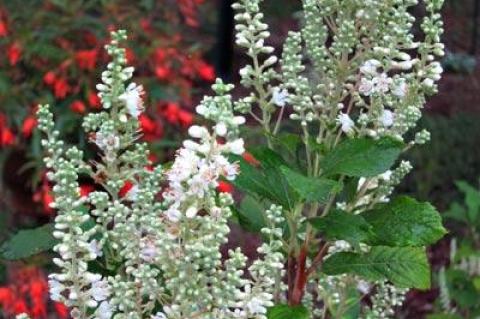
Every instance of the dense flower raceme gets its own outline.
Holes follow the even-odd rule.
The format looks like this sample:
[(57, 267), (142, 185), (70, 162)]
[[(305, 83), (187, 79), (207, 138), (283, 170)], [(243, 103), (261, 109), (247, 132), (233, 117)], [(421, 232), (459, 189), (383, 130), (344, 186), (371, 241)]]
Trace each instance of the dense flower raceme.
[[(264, 129), (270, 149), (278, 150), (278, 140), (281, 136), (282, 117), (288, 113), (291, 120), (298, 121), (305, 150), (305, 170), (312, 183), (325, 173), (321, 163), (328, 151), (337, 147), (347, 149), (349, 144), (341, 141), (386, 141), (391, 139), (412, 145), (427, 143), (430, 133), (423, 131), (417, 133), (413, 141), (405, 141), (404, 134), (416, 126), (427, 96), (435, 92), (442, 68), (435, 58), (444, 54), (444, 48), (440, 41), (443, 26), (438, 13), (443, 1), (425, 1), (427, 15), (420, 24), (424, 36), (417, 39), (411, 32), (415, 19), (409, 12), (410, 7), (417, 5), (419, 1), (329, 1), (303, 0), (304, 19), (302, 31), (288, 33), (280, 61), (280, 72), (274, 67), (279, 59), (273, 53), (273, 48), (267, 45), (269, 35), (268, 26), (263, 21), (259, 0), (242, 0), (233, 5), (236, 10), (236, 43), (245, 49), (252, 62), (240, 70), (242, 84), (253, 91), (251, 95), (237, 102), (236, 109), (241, 112), (251, 114)], [(350, 274), (339, 276), (312, 276), (312, 266), (305, 271), (305, 252), (311, 249), (308, 244), (316, 235), (308, 226), (306, 231), (298, 234), (304, 241), (304, 248), (290, 250), (292, 268), (286, 271), (292, 273), (288, 298), (291, 306), (303, 302), (313, 307), (313, 316), (324, 317), (327, 311), (334, 317), (343, 315), (336, 312), (346, 306), (345, 288), (358, 280)], [(358, 215), (373, 208), (379, 203), (388, 202), (394, 188), (411, 169), (411, 163), (402, 161), (397, 168), (386, 170), (377, 176), (359, 176), (348, 168), (338, 179), (342, 183), (352, 177), (357, 186), (356, 195), (346, 202), (333, 196), (324, 207), (304, 205), (304, 217), (328, 216), (331, 208)], [(393, 315), (392, 308), (402, 303), (404, 290), (395, 288), (389, 283), (379, 282), (376, 290), (371, 282), (368, 291), (377, 291), (377, 296), (372, 298), (373, 308), (361, 311), (366, 318), (388, 317)], [(314, 259), (306, 262), (315, 265), (323, 263), (325, 247), (329, 257), (341, 251), (358, 252), (348, 241), (340, 241), (333, 244), (326, 243)], [(291, 212), (289, 230), (304, 228), (303, 220), (297, 218), (298, 207)], [(319, 291), (312, 290), (305, 284), (311, 275), (311, 282), (318, 282)], [(324, 304), (324, 309), (315, 309), (316, 298)], [(367, 245), (360, 247), (360, 251), (367, 252), (371, 249)], [(353, 150), (350, 156), (361, 151), (359, 146)], [(298, 240), (292, 240), (290, 245), (296, 245)], [(359, 289), (360, 293), (367, 294), (367, 290)], [(336, 162), (343, 160), (335, 157)]]
[[(229, 231), (227, 222), (231, 214), (229, 206), (234, 201), (228, 192), (217, 192), (217, 188), (225, 188), (225, 181), (233, 181), (238, 173), (238, 165), (227, 158), (229, 154), (244, 154), (243, 140), (238, 138), (239, 126), (245, 122), (244, 117), (233, 115), (230, 93), (232, 86), (217, 81), (213, 88), (218, 95), (214, 97), (206, 97), (197, 108), (198, 114), (213, 122), (212, 132), (201, 126), (191, 126), (188, 131), (192, 139), (185, 141), (172, 166), (166, 172), (160, 167), (149, 168), (145, 144), (134, 144), (144, 108), (142, 100), (143, 88), (135, 84), (123, 85), (132, 75), (132, 68), (126, 67), (125, 50), (118, 47), (118, 43), (125, 38), (124, 32), (113, 33), (113, 41), (106, 49), (113, 59), (103, 77), (103, 84), (98, 85), (103, 107), (112, 111), (91, 114), (85, 118), (84, 126), (101, 153), (103, 161), (91, 167), (81, 161), (82, 152), (75, 148), (63, 152), (63, 144), (55, 138), (59, 133), (53, 130), (52, 114), (43, 105), (39, 110), (39, 128), (47, 132), (49, 137), (43, 142), (49, 154), (45, 161), (50, 171), (47, 176), (54, 183), (55, 207), (58, 211), (54, 235), (62, 241), (55, 249), (61, 257), (53, 260), (62, 271), (51, 275), (49, 280), (51, 299), (67, 304), (73, 318), (87, 318), (91, 310), (98, 318), (142, 318), (149, 313), (155, 318), (238, 318), (249, 317), (264, 318), (268, 307), (273, 305), (273, 285), (283, 274), (282, 256), (278, 253), (280, 229), (275, 226), (282, 222), (281, 207), (273, 206), (268, 212), (269, 226), (265, 228), (265, 234), (272, 240), (258, 249), (265, 257), (254, 262), (249, 268), (249, 277), (243, 275), (247, 259), (239, 250), (230, 250), (228, 259), (224, 261), (219, 251)], [(123, 261), (113, 276), (105, 276), (88, 269), (88, 262), (113, 257)], [(84, 196), (76, 178), (82, 174), (90, 174), (104, 188)], [(160, 182), (163, 175), (167, 186), (162, 190)], [(264, 273), (276, 273), (275, 278), (265, 277)], [(84, 230), (76, 225), (93, 224)], [(160, 192), (163, 200), (157, 203), (156, 196)], [(85, 213), (86, 207), (91, 207), (91, 215)], [(162, 310), (155, 310), (158, 302), (162, 305)]]
[[(68, 6), (55, 2), (46, 3), (30, 1), (27, 6), (24, 1), (13, 0), (0, 5), (0, 46), (4, 49), (5, 59), (1, 61), (3, 72), (0, 76), (0, 81), (5, 84), (0, 88), (2, 99), (0, 110), (0, 148), (12, 147), (27, 152), (33, 151), (38, 145), (38, 139), (31, 134), (36, 126), (35, 114), (38, 103), (55, 102), (54, 114), (63, 121), (73, 130), (61, 130), (62, 135), (69, 135), (69, 140), (77, 140), (75, 133), (80, 125), (81, 117), (88, 113), (101, 111), (101, 103), (94, 86), (98, 75), (97, 66), (105, 63), (107, 58), (101, 48), (109, 41), (108, 34), (113, 25), (123, 25), (132, 30), (131, 45), (135, 50), (127, 49), (127, 60), (137, 67), (139, 76), (151, 94), (146, 97), (152, 107), (141, 117), (145, 140), (152, 142), (159, 141), (167, 132), (171, 141), (193, 123), (194, 115), (191, 110), (193, 89), (215, 81), (215, 69), (203, 59), (203, 54), (209, 45), (194, 45), (195, 35), (201, 28), (198, 13), (205, 1), (195, 0), (171, 1), (167, 7), (162, 1), (149, 7), (136, 4), (107, 4), (100, 0)], [(34, 175), (41, 175), (40, 168), (37, 164)], [(42, 26), (38, 33), (32, 33), (38, 26)], [(122, 13), (129, 11), (128, 20)]]
[[(47, 106), (39, 107), (39, 128), (48, 135), (43, 144), (48, 153), (45, 161), (55, 197), (53, 206), (58, 210), (54, 235), (61, 241), (54, 249), (60, 256), (53, 260), (60, 270), (49, 277), (52, 299), (66, 303), (74, 318), (227, 318), (266, 318), (272, 313), (288, 313), (299, 318), (341, 317), (355, 305), (355, 317), (386, 318), (402, 302), (406, 288), (428, 288), (429, 275), (424, 246), (433, 243), (446, 233), (434, 207), (407, 197), (390, 199), (394, 188), (412, 168), (405, 160), (392, 168), (398, 155), (413, 145), (426, 143), (430, 135), (422, 130), (410, 141), (404, 135), (416, 126), (427, 96), (435, 92), (441, 69), (434, 57), (442, 55), (440, 11), (442, 0), (425, 1), (426, 14), (420, 25), (425, 36), (420, 41), (411, 34), (414, 18), (409, 12), (418, 1), (333, 1), (303, 0), (304, 22), (301, 31), (289, 33), (280, 59), (273, 54), (274, 49), (265, 44), (270, 34), (260, 9), (261, 0), (240, 0), (234, 4), (238, 45), (244, 48), (252, 62), (240, 70), (241, 83), (251, 94), (233, 102), (231, 91), (234, 87), (219, 80), (212, 86), (216, 96), (204, 98), (195, 111), (213, 124), (211, 128), (194, 125), (188, 129), (190, 137), (177, 152), (174, 163), (166, 168), (150, 165), (146, 144), (136, 143), (140, 126), (149, 127), (144, 115), (144, 87), (129, 82), (134, 70), (127, 66), (126, 51), (118, 46), (125, 37), (124, 31), (115, 32), (106, 50), (112, 59), (97, 86), (103, 111), (86, 115), (83, 127), (99, 151), (101, 161), (85, 163), (82, 152), (75, 147), (65, 150)], [(248, 214), (237, 213), (237, 220), (261, 232), (264, 241), (258, 249), (258, 257), (249, 262), (239, 249), (231, 250), (223, 257), (219, 249), (227, 240), (234, 201), (231, 194), (222, 191), (222, 182), (231, 182), (247, 193), (258, 209)], [(246, 118), (234, 114), (234, 110), (249, 115), (261, 125), (267, 148), (244, 156), (244, 143), (239, 134)], [(89, 175), (97, 184), (96, 190), (83, 196), (79, 179)], [(293, 134), (286, 134), (283, 116), (298, 124)], [(361, 301), (368, 293), (372, 306), (361, 307)], [(93, 263), (102, 265), (103, 271), (88, 266)], [(175, 106), (166, 105), (173, 115)], [(409, 233), (417, 228), (421, 235)]]

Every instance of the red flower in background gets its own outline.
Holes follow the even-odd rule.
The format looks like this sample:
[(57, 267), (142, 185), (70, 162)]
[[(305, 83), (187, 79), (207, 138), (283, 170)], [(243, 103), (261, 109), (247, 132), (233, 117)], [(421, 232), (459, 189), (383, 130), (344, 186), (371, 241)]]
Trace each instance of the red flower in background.
[(202, 60), (199, 64), (197, 71), (201, 79), (202, 79), (206, 81), (211, 82), (215, 80), (216, 76), (214, 67), (207, 63), (203, 61)]
[[(9, 318), (22, 313), (26, 313), (33, 318), (38, 319), (47, 319), (47, 310), (49, 301), (48, 296), (48, 284), (45, 276), (40, 269), (33, 267), (15, 267), (11, 272), (9, 280), (10, 284), (0, 288), (0, 304), (3, 310), (3, 314)], [(64, 305), (60, 304), (54, 303), (54, 308), (59, 316), (64, 319), (68, 318), (68, 310)]]
[(92, 192), (96, 189), (95, 188), (93, 185), (89, 184), (83, 184), (81, 185), (80, 186), (80, 197), (86, 197)]
[(21, 46), (17, 43), (12, 43), (7, 50), (7, 55), (9, 62), (11, 66), (15, 66), (19, 61), (21, 57)]
[(0, 37), (6, 37), (8, 34), (8, 29), (6, 21), (3, 19), (1, 19), (0, 22)]
[(79, 100), (75, 100), (75, 101), (71, 103), (70, 108), (72, 111), (76, 113), (81, 114), (85, 113), (86, 109), (86, 108), (85, 104), (81, 101)]
[(40, 188), (34, 193), (33, 197), (33, 201), (41, 204), (43, 209), (43, 213), (47, 215), (51, 215), (54, 211), (54, 209), (50, 205), (54, 202), (54, 198), (52, 194), (52, 189), (47, 180), (45, 176), (44, 178)]
[(61, 319), (65, 319), (69, 317), (69, 310), (64, 304), (57, 302), (54, 303), (54, 308), (56, 312)]
[(126, 55), (127, 63), (130, 65), (134, 65), (136, 58), (135, 54), (133, 50), (129, 48), (126, 48)]
[(165, 107), (162, 113), (165, 118), (168, 122), (172, 124), (176, 124), (178, 121), (178, 114), (180, 110), (180, 106), (176, 103), (172, 102), (168, 102)]
[(122, 198), (126, 196), (131, 189), (132, 191), (132, 189), (134, 185), (131, 181), (126, 181), (119, 191), (118, 194), (119, 197)]
[(140, 26), (145, 33), (149, 34), (154, 32), (154, 29), (152, 27), (151, 20), (146, 18), (141, 18), (140, 21)]
[(248, 152), (244, 152), (242, 156), (245, 161), (254, 166), (256, 166), (260, 165), (260, 163), (252, 154)]
[(75, 59), (79, 68), (91, 71), (95, 69), (96, 64), (98, 56), (98, 50), (96, 49), (93, 49), (89, 50), (83, 50), (76, 52), (75, 57)]
[(165, 66), (156, 66), (155, 69), (155, 75), (156, 75), (158, 79), (163, 80), (161, 81), (168, 79), (171, 73), (171, 69), (169, 67)]
[(71, 88), (65, 78), (58, 78), (54, 83), (53, 90), (54, 88), (54, 94), (56, 98), (61, 99), (65, 98), (67, 95), (71, 90)]
[(188, 25), (192, 27), (198, 27), (199, 23), (197, 17), (197, 5), (201, 4), (205, 1), (203, 0), (178, 0), (179, 9), (184, 16), (185, 22)]
[(88, 95), (88, 102), (91, 108), (96, 109), (101, 109), (101, 100), (99, 96), (94, 92), (89, 92)]
[(219, 192), (226, 193), (232, 193), (234, 189), (232, 185), (232, 184), (229, 183), (225, 181), (220, 181), (218, 187), (217, 185), (217, 189)]
[(154, 52), (154, 59), (155, 63), (164, 63), (166, 59), (167, 55), (167, 51), (163, 48), (159, 47), (161, 48), (156, 48)]
[(178, 114), (178, 119), (181, 126), (187, 127), (191, 126), (193, 123), (194, 117), (192, 113), (185, 110), (180, 110)]
[(147, 115), (143, 114), (139, 116), (139, 120), (142, 131), (144, 135), (143, 136), (144, 140), (149, 141), (157, 140), (161, 138), (163, 135), (163, 126), (159, 123), (158, 123)]
[(189, 126), (193, 123), (194, 117), (192, 113), (188, 111), (184, 110), (176, 103), (172, 102), (168, 102), (163, 109), (161, 113), (169, 123), (174, 124), (179, 124), (185, 127)]
[(54, 72), (50, 71), (46, 73), (45, 74), (43, 78), (44, 83), (51, 86), (52, 85), (56, 82), (57, 78)]
[(0, 130), (0, 146), (9, 146), (14, 144), (15, 142), (15, 136), (9, 127), (1, 127)]
[(33, 131), (37, 124), (37, 119), (33, 116), (28, 116), (24, 121), (22, 125), (22, 133), (25, 138), (26, 138), (30, 137)]

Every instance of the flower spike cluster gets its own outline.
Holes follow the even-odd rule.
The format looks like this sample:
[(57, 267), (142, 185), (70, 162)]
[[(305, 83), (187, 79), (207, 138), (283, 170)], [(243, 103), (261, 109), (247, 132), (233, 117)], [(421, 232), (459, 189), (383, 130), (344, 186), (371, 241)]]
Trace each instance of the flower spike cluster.
[[(112, 32), (112, 43), (105, 47), (112, 60), (97, 87), (104, 111), (85, 117), (83, 126), (98, 154), (94, 161), (84, 162), (82, 153), (74, 147), (66, 148), (57, 137), (52, 116), (46, 106), (38, 108), (39, 127), (47, 136), (43, 143), (48, 155), (45, 160), (55, 197), (54, 207), (58, 210), (54, 235), (60, 241), (56, 247), (58, 272), (49, 277), (52, 298), (67, 304), (74, 319), (194, 319), (265, 319), (280, 316), (307, 318), (343, 317), (352, 300), (360, 300), (373, 292), (372, 306), (358, 310), (357, 317), (389, 317), (403, 300), (406, 287), (427, 288), (429, 281), (424, 246), (434, 242), (446, 233), (433, 206), (405, 197), (390, 200), (394, 189), (412, 168), (410, 162), (396, 160), (401, 153), (416, 144), (423, 144), (429, 140), (429, 133), (421, 130), (410, 141), (405, 134), (416, 127), (427, 97), (435, 92), (442, 69), (436, 58), (445, 52), (440, 40), (442, 25), (439, 13), (443, 0), (426, 0), (426, 14), (421, 23), (422, 37), (414, 36), (411, 30), (415, 19), (410, 13), (417, 0), (302, 0), (304, 16), (301, 30), (289, 32), (279, 59), (273, 53), (274, 49), (267, 44), (270, 34), (261, 9), (262, 0), (239, 0), (234, 5), (238, 46), (244, 47), (251, 62), (240, 70), (241, 83), (249, 92), (244, 98), (233, 100), (234, 86), (217, 80), (212, 87), (215, 95), (205, 97), (196, 108), (197, 114), (208, 122), (209, 126), (193, 125), (171, 165), (151, 167), (147, 145), (138, 142), (144, 92), (142, 86), (130, 81), (134, 70), (126, 65), (125, 49), (120, 44), (127, 38), (124, 31)], [(241, 224), (245, 221), (259, 232), (262, 242), (257, 250), (258, 256), (249, 261), (239, 247), (221, 254), (228, 238), (233, 217)], [(246, 151), (242, 134), (247, 114), (260, 124), (266, 147), (255, 153), (255, 164), (250, 165), (240, 157)], [(233, 194), (217, 191), (224, 181), (232, 182), (258, 210), (233, 212)], [(91, 178), (97, 185), (96, 191), (81, 197), (78, 179)]]
[[(205, 98), (197, 108), (198, 114), (213, 122), (211, 130), (194, 124), (188, 131), (191, 139), (185, 141), (168, 171), (159, 167), (149, 168), (147, 145), (136, 143), (139, 127), (138, 118), (143, 110), (142, 86), (129, 82), (134, 70), (126, 65), (125, 50), (119, 45), (127, 38), (124, 31), (112, 32), (112, 42), (106, 48), (112, 59), (97, 88), (105, 111), (86, 116), (83, 125), (92, 143), (98, 150), (101, 161), (90, 163), (83, 162), (83, 153), (74, 147), (66, 148), (63, 142), (56, 140), (59, 134), (54, 127), (53, 117), (47, 106), (41, 106), (38, 111), (39, 127), (48, 137), (42, 142), (48, 154), (45, 158), (49, 180), (54, 183), (55, 207), (58, 211), (54, 235), (60, 242), (54, 249), (60, 256), (53, 261), (59, 268), (58, 272), (50, 275), (50, 293), (53, 300), (64, 302), (71, 310), (71, 316), (78, 319), (141, 318), (266, 318), (266, 308), (274, 304), (271, 282), (262, 275), (274, 269), (278, 275), (282, 274), (278, 224), (282, 222), (282, 208), (276, 206), (272, 207), (269, 226), (264, 229), (272, 240), (258, 249), (265, 257), (255, 262), (246, 274), (247, 258), (237, 249), (229, 252), (229, 258), (223, 260), (220, 250), (229, 232), (228, 221), (232, 214), (230, 207), (234, 201), (229, 193), (218, 193), (217, 188), (222, 179), (233, 181), (239, 172), (238, 164), (229, 160), (229, 154), (241, 155), (244, 151), (244, 142), (239, 136), (239, 126), (245, 123), (245, 117), (234, 115), (230, 92), (233, 87), (219, 80), (212, 86), (217, 96)], [(92, 178), (98, 185), (98, 190), (81, 197), (78, 179), (85, 176)], [(94, 264), (102, 270), (97, 272), (91, 269)]]

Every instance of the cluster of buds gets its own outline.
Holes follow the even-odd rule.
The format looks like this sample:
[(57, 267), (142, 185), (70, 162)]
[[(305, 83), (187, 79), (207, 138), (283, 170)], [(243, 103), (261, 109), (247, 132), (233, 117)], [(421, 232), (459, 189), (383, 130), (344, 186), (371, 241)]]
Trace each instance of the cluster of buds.
[[(219, 80), (212, 86), (217, 96), (205, 98), (197, 108), (198, 114), (213, 122), (211, 130), (195, 125), (188, 130), (191, 140), (186, 140), (168, 170), (150, 165), (146, 145), (138, 142), (139, 118), (143, 110), (142, 87), (133, 83), (127, 84), (134, 70), (126, 66), (125, 50), (118, 45), (127, 38), (124, 31), (112, 32), (112, 43), (106, 47), (113, 60), (102, 75), (103, 84), (97, 85), (104, 111), (86, 116), (83, 125), (92, 142), (99, 150), (102, 161), (87, 163), (82, 160), (82, 152), (73, 147), (66, 150), (64, 144), (56, 139), (59, 134), (54, 128), (53, 117), (47, 106), (41, 106), (38, 111), (39, 127), (47, 136), (43, 143), (48, 155), (44, 160), (49, 171), (47, 177), (54, 185), (55, 201), (52, 206), (58, 210), (54, 235), (61, 242), (54, 248), (60, 257), (53, 259), (60, 271), (49, 276), (51, 299), (63, 302), (71, 309), (71, 317), (80, 319), (94, 318), (166, 318), (170, 319), (191, 318), (266, 318), (267, 308), (273, 305), (272, 280), (264, 274), (273, 272), (282, 277), (281, 230), (278, 225), (283, 222), (281, 207), (272, 206), (264, 232), (271, 240), (257, 249), (264, 258), (258, 259), (247, 269), (247, 259), (239, 249), (230, 251), (226, 261), (220, 253), (220, 247), (226, 243), (233, 199), (230, 193), (218, 193), (217, 188), (223, 180), (232, 181), (239, 172), (238, 164), (229, 159), (229, 154), (240, 155), (244, 154), (244, 141), (237, 135), (246, 118), (234, 115), (232, 98), (229, 93), (233, 87)], [(82, 195), (78, 179), (83, 176), (91, 177), (98, 185), (97, 190)], [(96, 273), (89, 267), (94, 262), (105, 270)]]

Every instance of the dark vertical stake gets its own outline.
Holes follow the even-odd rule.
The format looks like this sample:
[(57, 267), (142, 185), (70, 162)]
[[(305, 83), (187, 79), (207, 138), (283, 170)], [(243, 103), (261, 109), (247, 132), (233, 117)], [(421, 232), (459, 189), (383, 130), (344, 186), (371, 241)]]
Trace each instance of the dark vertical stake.
[(232, 74), (233, 54), (233, 48), (234, 40), (233, 42), (234, 18), (234, 14), (232, 6), (234, 0), (218, 0), (218, 19), (217, 42), (216, 54), (217, 60), (216, 62), (217, 72), (219, 76), (226, 81), (230, 80)]
[(473, 24), (472, 46), (470, 52), (474, 56), (475, 55), (477, 51), (478, 33), (478, 29), (480, 10), (480, 0), (474, 0)]

